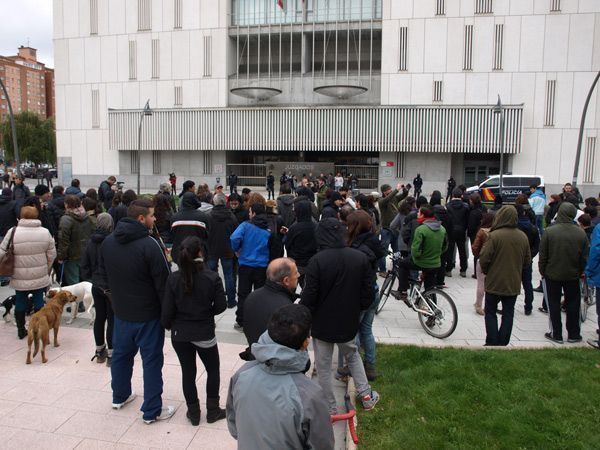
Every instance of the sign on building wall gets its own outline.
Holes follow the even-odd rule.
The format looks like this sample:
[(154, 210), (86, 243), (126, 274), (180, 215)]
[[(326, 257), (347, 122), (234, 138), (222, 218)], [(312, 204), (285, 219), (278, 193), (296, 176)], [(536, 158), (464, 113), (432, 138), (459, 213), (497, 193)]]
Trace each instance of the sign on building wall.
[(310, 176), (312, 173), (312, 177), (318, 177), (321, 173), (325, 174), (334, 173), (335, 168), (333, 163), (311, 162), (267, 162), (265, 164), (267, 173), (271, 171), (276, 178), (285, 172), (289, 174), (290, 172), (299, 179), (304, 175)]

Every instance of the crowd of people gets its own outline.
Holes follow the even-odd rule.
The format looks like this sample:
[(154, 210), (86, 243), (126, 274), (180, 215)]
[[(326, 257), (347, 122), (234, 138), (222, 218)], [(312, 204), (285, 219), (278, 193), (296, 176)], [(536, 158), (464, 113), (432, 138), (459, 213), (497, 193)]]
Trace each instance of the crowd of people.
[[(32, 195), (20, 179), (0, 195), (0, 259), (12, 246), (15, 256), (15, 275), (1, 280), (16, 290), (15, 320), (19, 339), (25, 336), (27, 296), (32, 294), (35, 311), (42, 307), (51, 272), (63, 286), (90, 281), (96, 310), (94, 360), (112, 367), (113, 408), (119, 409), (136, 398), (131, 386), (133, 359), (139, 350), (143, 363), (144, 388), (143, 417), (146, 424), (172, 416), (174, 408), (162, 404), (162, 373), (165, 330), (171, 330), (171, 343), (181, 363), (183, 389), (189, 421), (196, 426), (202, 420), (196, 382), (196, 354), (206, 369), (206, 403), (208, 423), (227, 418), (230, 433), (245, 447), (332, 447), (333, 437), (329, 416), (338, 414), (331, 379), (352, 376), (364, 410), (374, 409), (380, 395), (369, 384), (377, 378), (375, 341), (372, 328), (379, 297), (378, 279), (388, 276), (388, 251), (399, 252), (397, 299), (406, 301), (410, 274), (421, 271), (424, 288), (445, 288), (445, 278), (453, 276), (458, 252), (459, 276), (465, 278), (469, 267), (468, 242), (473, 256), (473, 277), (478, 280), (474, 312), (485, 317), (486, 346), (506, 346), (510, 341), (516, 301), (522, 287), (525, 293), (524, 314), (532, 315), (536, 288), (546, 294), (538, 309), (549, 314), (553, 328), (545, 337), (563, 343), (561, 309), (565, 309), (568, 342), (582, 341), (579, 319), (580, 279), (585, 272), (590, 284), (600, 285), (600, 233), (597, 198), (582, 199), (569, 183), (547, 205), (545, 193), (535, 185), (507, 206), (498, 195), (491, 209), (484, 206), (479, 194), (468, 194), (450, 178), (445, 202), (440, 191), (433, 191), (428, 199), (422, 195), (423, 181), (419, 174), (411, 184), (381, 185), (381, 193), (358, 194), (356, 178), (339, 176), (303, 177), (300, 181), (283, 174), (276, 199), (272, 173), (266, 178), (267, 198), (246, 188), (237, 193), (237, 175), (228, 176), (229, 195), (218, 182), (213, 189), (186, 179), (176, 197), (174, 173), (154, 196), (138, 196), (132, 190), (121, 191), (115, 177), (109, 177), (97, 188), (82, 192), (77, 179), (69, 187), (37, 185)], [(239, 357), (248, 362), (232, 377), (225, 411), (220, 405), (219, 351), (215, 331), (215, 316), (235, 307), (235, 329), (244, 333), (249, 346)], [(532, 287), (533, 258), (538, 254), (543, 286)], [(317, 384), (303, 375), (311, 369), (307, 352), (311, 336)], [(338, 369), (332, 372), (332, 360), (335, 346), (339, 353)], [(259, 413), (255, 404), (268, 400), (272, 406)], [(274, 425), (264, 431), (265, 419)], [(598, 348), (598, 339), (589, 343)]]

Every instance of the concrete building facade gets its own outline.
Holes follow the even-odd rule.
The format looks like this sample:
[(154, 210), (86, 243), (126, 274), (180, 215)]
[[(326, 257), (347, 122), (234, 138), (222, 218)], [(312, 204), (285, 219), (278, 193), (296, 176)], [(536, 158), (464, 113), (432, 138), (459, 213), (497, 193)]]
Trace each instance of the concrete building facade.
[[(76, 175), (86, 185), (95, 185), (112, 173), (132, 187), (140, 169), (144, 188), (153, 189), (173, 171), (180, 177), (213, 184), (234, 170), (246, 185), (263, 185), (266, 172), (286, 161), (304, 173), (330, 162), (331, 170), (358, 174), (363, 188), (371, 190), (383, 182), (410, 181), (419, 172), (424, 179), (424, 192), (443, 188), (449, 175), (470, 186), (499, 171), (500, 150), (505, 152), (505, 172), (543, 175), (550, 191), (571, 180), (580, 118), (587, 92), (600, 66), (600, 2), (589, 0), (287, 0), (283, 9), (273, 0), (54, 0), (55, 72), (59, 176), (67, 181)], [(593, 96), (587, 117), (578, 182), (585, 193), (596, 195), (600, 184), (600, 158), (596, 156), (600, 114), (599, 88)], [(505, 146), (501, 147), (500, 116), (492, 111), (499, 95), (504, 106)], [(154, 115), (143, 118), (141, 141), (137, 139), (141, 109), (149, 98)]]

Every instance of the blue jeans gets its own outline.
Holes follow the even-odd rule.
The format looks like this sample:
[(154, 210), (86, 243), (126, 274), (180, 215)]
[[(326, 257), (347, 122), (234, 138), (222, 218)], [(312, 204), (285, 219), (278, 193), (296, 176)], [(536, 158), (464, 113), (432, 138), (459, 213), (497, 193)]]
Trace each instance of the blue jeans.
[(375, 365), (376, 361), (376, 345), (373, 333), (372, 326), (379, 302), (379, 289), (376, 282), (374, 284), (374, 300), (371, 306), (367, 310), (362, 313), (362, 315), (359, 327), (359, 332), (356, 339), (356, 344), (359, 349), (362, 342), (364, 349), (364, 359), (367, 364)]
[(158, 319), (144, 322), (133, 322), (121, 320), (115, 317), (114, 322), (112, 366), (111, 367), (113, 399), (113, 403), (122, 403), (132, 394), (131, 381), (135, 355), (140, 351), (143, 367), (144, 393), (144, 401), (141, 407), (144, 420), (152, 420), (161, 414), (163, 385), (162, 370), (164, 360), (163, 349), (165, 333)]
[(226, 292), (227, 298), (227, 302), (229, 306), (235, 306), (236, 302), (236, 288), (234, 280), (233, 271), (234, 262), (233, 258), (209, 258), (208, 263), (209, 268), (213, 271), (218, 273), (218, 263), (220, 259), (223, 272)]
[(32, 294), (32, 298), (35, 312), (39, 310), (44, 306), (44, 300), (45, 288), (40, 288), (40, 289), (29, 291), (15, 291), (15, 312), (25, 312), (27, 309), (27, 299), (29, 294)]
[[(385, 249), (386, 253), (391, 243), (393, 251), (397, 251), (398, 245), (397, 239), (394, 239), (394, 234), (391, 230), (386, 228), (382, 228), (380, 236), (381, 245)], [(384, 272), (387, 270), (386, 267), (387, 253), (385, 256), (381, 257), (378, 263), (380, 272)]]
[(525, 308), (524, 306), (525, 311), (532, 311), (533, 307), (534, 293), (532, 283), (532, 264), (527, 265), (529, 266), (524, 266), (522, 272), (522, 283), (525, 295)]
[(536, 225), (539, 231), (540, 237), (543, 235), (544, 231), (544, 215), (536, 215)]

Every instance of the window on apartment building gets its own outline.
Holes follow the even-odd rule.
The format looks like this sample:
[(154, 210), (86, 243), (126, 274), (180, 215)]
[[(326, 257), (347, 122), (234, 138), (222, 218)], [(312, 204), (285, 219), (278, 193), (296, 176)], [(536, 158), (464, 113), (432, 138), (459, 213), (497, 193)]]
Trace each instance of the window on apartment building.
[(596, 137), (587, 137), (586, 149), (584, 158), (583, 173), (583, 183), (594, 183), (594, 178), (596, 162)]
[(464, 44), (464, 53), (463, 70), (472, 70), (473, 48), (473, 25), (465, 25)]
[(399, 71), (407, 71), (408, 51), (408, 26), (403, 26), (399, 28)]
[(437, 16), (441, 16), (445, 15), (445, 0), (436, 0), (436, 14)]
[(159, 39), (152, 39), (152, 45), (151, 43), (152, 51), (152, 79), (158, 79), (160, 74), (160, 44)]
[(131, 151), (130, 154), (130, 170), (131, 174), (137, 174), (139, 171), (139, 165), (138, 152), (136, 151)]
[(504, 24), (496, 24), (495, 28), (494, 43), (494, 61), (493, 70), (502, 70), (503, 58), (503, 44), (504, 28)]
[(204, 36), (204, 74), (203, 72), (204, 77), (208, 77), (212, 76), (212, 36)]
[(129, 80), (133, 80), (137, 79), (137, 45), (136, 41), (129, 41)]
[(174, 106), (178, 107), (181, 106), (182, 106), (182, 87), (180, 86), (175, 86), (174, 89)]
[(493, 0), (475, 0), (475, 14), (489, 14), (493, 13)]
[(160, 174), (161, 172), (162, 151), (152, 151), (152, 160), (153, 174)]
[(406, 154), (403, 152), (399, 152), (397, 153), (396, 164), (396, 178), (404, 178), (405, 176)]
[(151, 30), (152, 26), (152, 0), (138, 0), (138, 31), (144, 31)]
[(433, 102), (442, 102), (443, 100), (443, 81), (434, 81), (433, 84)]
[(561, 10), (560, 0), (551, 0), (550, 11), (553, 12), (560, 12)]
[(173, 0), (174, 4), (174, 28), (177, 29), (181, 29), (182, 27), (182, 0)]
[(212, 155), (211, 151), (203, 151), (203, 173), (204, 175), (208, 175), (212, 174)]
[(554, 126), (555, 105), (556, 87), (556, 80), (547, 80), (546, 83), (545, 113), (544, 122), (544, 126)]
[(91, 93), (92, 115), (92, 128), (100, 128), (100, 114), (99, 89), (92, 89)]
[(90, 0), (89, 4), (90, 14), (90, 35), (94, 35), (98, 34), (98, 0)]

